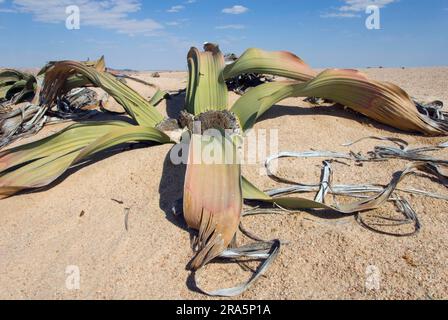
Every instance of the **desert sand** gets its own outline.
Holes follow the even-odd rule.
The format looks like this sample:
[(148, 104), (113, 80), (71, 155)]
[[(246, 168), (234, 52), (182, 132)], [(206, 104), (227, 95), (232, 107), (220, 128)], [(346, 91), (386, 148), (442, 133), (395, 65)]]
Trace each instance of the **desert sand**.
[[(186, 266), (191, 257), (190, 236), (182, 217), (175, 217), (170, 210), (173, 203), (182, 197), (184, 167), (174, 167), (167, 156), (171, 145), (128, 150), (120, 153), (103, 153), (93, 164), (72, 170), (50, 188), (9, 198), (0, 202), (0, 299), (211, 299), (192, 290), (192, 282)], [(321, 213), (303, 212), (278, 216), (261, 216), (245, 219), (247, 229), (266, 239), (280, 238), (290, 244), (283, 246), (278, 258), (264, 277), (239, 298), (248, 299), (448, 299), (448, 203), (441, 200), (407, 195), (422, 222), (422, 231), (416, 236), (400, 238), (382, 235), (362, 228), (352, 216), (343, 216), (329, 212)], [(369, 151), (380, 142), (367, 140), (348, 149), (341, 144), (368, 136), (382, 136), (403, 138), (413, 146), (436, 145), (448, 138), (430, 138), (400, 132), (338, 107), (314, 107), (296, 98), (283, 101), (268, 112), (257, 125), (257, 129), (279, 129), (280, 151), (330, 150), (335, 151)], [(416, 98), (426, 101), (438, 99), (448, 104), (448, 68), (389, 69), (363, 69), (372, 78), (396, 83)], [(395, 172), (404, 169), (406, 161), (368, 163), (361, 167), (334, 163), (335, 183), (388, 183)], [(316, 183), (320, 180), (322, 159), (281, 161), (279, 175), (305, 183)], [(205, 268), (203, 284), (210, 288), (235, 285), (251, 275), (236, 265), (213, 264)], [(151, 78), (151, 72), (136, 75), (168, 91), (186, 87), (187, 76), (185, 72), (165, 72), (158, 78)], [(243, 173), (260, 188), (268, 189), (279, 185), (258, 172), (264, 159), (259, 159), (259, 165), (244, 166)], [(446, 188), (426, 178), (413, 176), (402, 185), (447, 194)], [(68, 290), (66, 286), (66, 268), (73, 265), (80, 267), (80, 290)], [(159, 105), (158, 109), (174, 118), (182, 109), (184, 96), (180, 96)], [(380, 290), (367, 290), (365, 283), (369, 266), (375, 266), (380, 273)], [(16, 143), (22, 144), (59, 131), (64, 125), (48, 126), (36, 136)], [(391, 203), (373, 213), (378, 215), (400, 217)], [(144, 96), (149, 98), (156, 90), (138, 83), (128, 82)], [(446, 151), (440, 151), (438, 157), (447, 157)], [(248, 242), (240, 235), (239, 243)], [(232, 93), (232, 102), (238, 97)]]

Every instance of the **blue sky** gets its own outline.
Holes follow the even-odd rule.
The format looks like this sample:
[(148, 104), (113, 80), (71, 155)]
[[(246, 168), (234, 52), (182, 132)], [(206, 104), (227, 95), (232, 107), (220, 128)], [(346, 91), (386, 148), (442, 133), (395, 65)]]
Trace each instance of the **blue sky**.
[[(448, 66), (448, 1), (444, 0), (233, 0), (149, 0), (0, 0), (0, 66), (17, 67), (38, 67), (50, 60), (72, 59), (77, 60), (92, 59), (104, 54), (110, 67), (146, 70), (186, 70), (186, 55), (190, 46), (200, 46), (205, 41), (218, 42), (222, 51), (240, 53), (250, 47), (258, 47), (269, 50), (288, 50), (294, 52), (314, 67), (419, 66)], [(366, 14), (365, 9), (368, 4), (377, 4), (381, 11), (381, 30), (368, 30), (365, 26)], [(77, 5), (80, 9), (81, 29), (69, 31), (64, 24), (67, 18), (66, 6)]]

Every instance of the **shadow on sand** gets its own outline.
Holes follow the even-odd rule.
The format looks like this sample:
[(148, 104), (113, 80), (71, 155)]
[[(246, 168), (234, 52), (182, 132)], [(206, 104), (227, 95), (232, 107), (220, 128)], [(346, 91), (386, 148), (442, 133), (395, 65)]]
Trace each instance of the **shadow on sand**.
[[(369, 125), (375, 128), (394, 133), (403, 133), (403, 131), (380, 123), (365, 116), (350, 109), (338, 104), (328, 106), (302, 107), (296, 106), (275, 105), (264, 114), (260, 118), (257, 122), (261, 122), (286, 116), (300, 116), (304, 117), (311, 116), (317, 116), (321, 115), (347, 119), (363, 124)], [(420, 134), (406, 132), (406, 134), (415, 136)]]
[(170, 153), (168, 153), (164, 161), (163, 172), (159, 187), (159, 193), (160, 197), (159, 204), (160, 209), (165, 213), (166, 219), (178, 227), (184, 230), (188, 230), (188, 227), (183, 217), (183, 193), (186, 169), (186, 165), (182, 164), (178, 165), (173, 164), (170, 158)]

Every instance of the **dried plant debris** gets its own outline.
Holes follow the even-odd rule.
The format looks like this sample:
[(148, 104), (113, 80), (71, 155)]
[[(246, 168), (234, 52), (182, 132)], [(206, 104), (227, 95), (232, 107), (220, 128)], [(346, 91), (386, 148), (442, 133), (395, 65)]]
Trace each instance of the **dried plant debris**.
[[(409, 150), (408, 143), (400, 139), (390, 138), (368, 137), (358, 140), (357, 142), (367, 139), (373, 139), (391, 142), (400, 146), (399, 148), (381, 147), (375, 147), (375, 151), (370, 152), (370, 156), (364, 156), (351, 152), (346, 154), (326, 151), (292, 152), (283, 152), (269, 157), (265, 164), (269, 176), (275, 180), (282, 183), (291, 184), (292, 186), (269, 190), (265, 193), (274, 199), (279, 197), (301, 193), (318, 192), (314, 200), (319, 203), (325, 204), (325, 198), (327, 194), (365, 199), (371, 199), (370, 193), (390, 195), (381, 202), (376, 204), (378, 206), (385, 201), (393, 202), (406, 219), (394, 224), (399, 225), (412, 223), (415, 229), (412, 233), (399, 234), (383, 231), (368, 225), (362, 213), (358, 213), (358, 222), (368, 228), (388, 235), (403, 236), (413, 235), (421, 229), (421, 225), (415, 212), (407, 200), (399, 196), (397, 192), (409, 193), (448, 201), (448, 196), (411, 188), (399, 188), (398, 183), (402, 178), (394, 178), (392, 183), (386, 186), (366, 184), (362, 185), (333, 185), (332, 180), (333, 171), (329, 162), (336, 159), (352, 160), (358, 162), (385, 160), (393, 158), (415, 161), (410, 164), (406, 170), (394, 176), (404, 177), (406, 172), (414, 172), (421, 171), (433, 176), (443, 185), (448, 187), (448, 178), (444, 170), (448, 164), (447, 160), (424, 156), (423, 152), (441, 150), (448, 147), (447, 143), (441, 144), (435, 147), (425, 147)], [(274, 174), (271, 167), (272, 162), (281, 158), (311, 158), (320, 157), (325, 159), (322, 171), (322, 181), (318, 184), (304, 184), (288, 180)], [(380, 150), (389, 150), (389, 148), (395, 151), (385, 154)], [(349, 143), (344, 146), (350, 146), (355, 143)]]
[(56, 105), (50, 109), (48, 107), (36, 105), (28, 102), (16, 106), (10, 111), (0, 115), (0, 148), (4, 147), (19, 139), (25, 138), (35, 134), (41, 130), (47, 124), (52, 124), (69, 120), (83, 120), (95, 115), (99, 112), (95, 110), (99, 105), (96, 93), (89, 89), (83, 88), (81, 89), (75, 89), (57, 100)]
[(276, 77), (257, 74), (251, 73), (253, 74), (246, 74), (240, 75), (234, 78), (227, 80), (226, 83), (230, 91), (232, 91), (239, 95), (243, 95), (250, 89), (266, 83), (273, 82)]
[(57, 103), (49, 112), (51, 116), (57, 117), (64, 120), (78, 120), (87, 118), (97, 114), (98, 112), (96, 111), (102, 103), (98, 98), (98, 94), (94, 91), (88, 88), (78, 88), (72, 90), (68, 93), (61, 97), (57, 99)]
[(47, 110), (45, 107), (37, 106), (30, 103), (25, 103), (15, 109), (0, 115), (0, 149), (21, 138), (24, 138), (39, 132), (47, 121), (49, 119), (45, 114)]
[(317, 98), (319, 97), (309, 97), (303, 100), (303, 101), (315, 106), (331, 105), (335, 104), (333, 101), (325, 99)]
[[(416, 213), (406, 199), (397, 196), (393, 201), (394, 201), (398, 211), (402, 213), (404, 217), (403, 219), (398, 219), (380, 216), (369, 213), (357, 213), (356, 218), (357, 222), (363, 227), (371, 231), (385, 235), (399, 237), (406, 237), (413, 236), (419, 233), (422, 227), (419, 219)], [(403, 226), (412, 226), (412, 231), (400, 233), (388, 231), (387, 230), (399, 228)]]
[(368, 152), (368, 160), (377, 160), (392, 159), (390, 158), (412, 161), (428, 162), (432, 163), (448, 165), (448, 159), (435, 158), (427, 154), (429, 152), (439, 151), (448, 148), (448, 142), (442, 143), (438, 145), (434, 146), (427, 146), (416, 148), (410, 148), (407, 142), (400, 139), (390, 138), (366, 137), (355, 142), (346, 144), (343, 146), (350, 146), (356, 144), (356, 143), (366, 139), (373, 139), (392, 142), (398, 147), (384, 146), (376, 146), (373, 151)]
[(236, 54), (232, 53), (227, 53), (229, 54), (225, 54), (224, 57), (226, 64), (227, 65), (229, 65), (237, 61), (239, 57)]
[(168, 90), (167, 93), (167, 97), (165, 98), (169, 99), (173, 97), (175, 97), (183, 94), (186, 93), (187, 89), (185, 87), (184, 89), (174, 90)]
[[(234, 92), (239, 95), (243, 95), (251, 88), (253, 88), (265, 83), (272, 82), (275, 80), (275, 76), (264, 75), (256, 73), (246, 73), (234, 77), (225, 81), (229, 90)], [(231, 64), (238, 60), (238, 56), (234, 54), (226, 54), (225, 57), (226, 64)]]
[(272, 241), (259, 241), (255, 243), (243, 246), (233, 249), (228, 249), (222, 252), (219, 256), (220, 259), (235, 261), (244, 261), (248, 259), (255, 260), (261, 260), (263, 261), (248, 280), (236, 287), (214, 290), (213, 291), (202, 288), (200, 281), (201, 270), (196, 271), (194, 274), (194, 279), (198, 290), (203, 293), (210, 296), (227, 297), (234, 297), (242, 294), (254, 284), (258, 279), (264, 275), (280, 253), (281, 245), (282, 245), (280, 240), (274, 240)]
[[(130, 76), (126, 71), (120, 72), (110, 69), (106, 69), (104, 57), (94, 61), (76, 62), (70, 61), (50, 62), (41, 69), (37, 75), (33, 75), (16, 70), (7, 69), (0, 71), (0, 148), (4, 147), (16, 140), (37, 133), (45, 125), (65, 121), (77, 121), (86, 119), (97, 115), (99, 110), (109, 112), (106, 107), (109, 94), (116, 97), (115, 88), (120, 87), (121, 92), (126, 92), (126, 79), (144, 84), (153, 87), (157, 87), (149, 82)], [(169, 95), (159, 89), (150, 102), (142, 100), (138, 102), (142, 107), (146, 105), (155, 106)], [(100, 86), (105, 83), (106, 93), (102, 98), (98, 98), (98, 94), (87, 87)], [(57, 71), (58, 67), (68, 65), (73, 66), (73, 70), (64, 70), (67, 77)], [(112, 88), (107, 87), (112, 82), (111, 77), (117, 79), (122, 85)], [(148, 123), (152, 124), (163, 119), (157, 114)], [(151, 119), (150, 110), (141, 112)], [(48, 98), (48, 93), (57, 94)], [(59, 91), (49, 90), (51, 88), (58, 88)], [(127, 106), (126, 102), (120, 104)], [(138, 97), (134, 93), (133, 97)]]
[(424, 114), (432, 119), (444, 121), (448, 118), (448, 113), (442, 111), (443, 107), (444, 107), (443, 102), (437, 100), (429, 103), (420, 102), (415, 99), (413, 99), (414, 102), (420, 113)]
[(8, 103), (0, 103), (0, 114), (4, 114), (9, 112), (12, 111), (12, 106)]

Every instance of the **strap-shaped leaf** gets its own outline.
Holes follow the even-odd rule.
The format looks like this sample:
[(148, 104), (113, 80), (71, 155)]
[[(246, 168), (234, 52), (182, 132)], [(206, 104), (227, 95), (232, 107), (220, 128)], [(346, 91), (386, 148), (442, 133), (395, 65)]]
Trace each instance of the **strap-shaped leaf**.
[(189, 80), (186, 98), (186, 107), (189, 112), (193, 114), (198, 115), (207, 111), (220, 110), (228, 110), (228, 94), (227, 87), (224, 80), (222, 71), (225, 65), (224, 57), (218, 47), (211, 44), (206, 44), (204, 53), (193, 47), (188, 54)]
[[(97, 60), (89, 61), (85, 61), (79, 62), (88, 67), (92, 67), (95, 69), (100, 72), (105, 72), (106, 70), (106, 65), (105, 58), (106, 57), (102, 56)], [(38, 76), (45, 75), (46, 72), (50, 69), (57, 63), (60, 61), (52, 61), (50, 62), (49, 62), (39, 71)]]
[(281, 206), (292, 210), (305, 209), (333, 209), (326, 205), (318, 202), (302, 198), (296, 197), (287, 197), (275, 198), (271, 197), (264, 192), (260, 190), (254, 185), (247, 180), (244, 176), (242, 180), (243, 196), (245, 200), (251, 200), (277, 204)]
[(260, 116), (274, 105), (282, 100), (292, 96), (294, 92), (293, 88), (296, 82), (273, 82), (271, 83), (266, 83), (251, 89), (244, 95), (237, 100), (231, 109), (231, 110), (237, 117), (240, 123), (241, 128), (246, 131), (253, 127)]
[(125, 143), (148, 141), (163, 143), (170, 143), (170, 138), (157, 129), (139, 126), (133, 126), (124, 122), (115, 122), (99, 124), (75, 125), (56, 135), (40, 141), (0, 153), (0, 198), (6, 198), (22, 190), (43, 187), (53, 182), (72, 166), (103, 150)]
[(124, 143), (133, 143), (149, 141), (163, 144), (172, 143), (171, 139), (166, 134), (159, 130), (154, 128), (139, 126), (133, 126), (129, 127), (116, 129), (96, 140), (81, 151), (73, 163), (79, 162), (93, 155), (94, 154)]
[(222, 253), (229, 245), (234, 238), (239, 226), (242, 207), (241, 172), (241, 165), (237, 159), (238, 155), (236, 147), (232, 140), (224, 136), (220, 137), (203, 136), (194, 134), (190, 143), (189, 158), (185, 180), (184, 197), (184, 216), (189, 227), (199, 231), (197, 242), (197, 253), (191, 264), (191, 269), (197, 270)]
[(372, 80), (368, 79), (366, 75), (356, 70), (349, 70), (331, 69), (323, 72), (314, 79), (303, 86), (298, 85), (294, 88), (295, 96), (317, 97), (334, 101), (346, 106), (370, 118), (399, 129), (410, 132), (419, 132), (429, 135), (435, 135), (446, 134), (448, 131), (448, 123), (435, 121), (420, 113), (414, 103), (406, 92), (394, 84)]
[(339, 103), (382, 123), (409, 132), (420, 132), (427, 135), (439, 135), (448, 133), (448, 122), (443, 120), (438, 121), (420, 113), (415, 105), (406, 92), (393, 84), (371, 80), (361, 73), (355, 70), (330, 69), (323, 72), (314, 79), (305, 83), (281, 82), (264, 84), (251, 90), (238, 100), (231, 109), (239, 118), (241, 126), (246, 130), (250, 129), (259, 117), (271, 107), (277, 103), (289, 97), (317, 97), (330, 100)]
[(165, 91), (158, 89), (151, 99), (150, 99), (149, 103), (154, 106), (155, 106), (159, 105), (167, 96), (169, 94)]
[(14, 167), (22, 165), (28, 162), (47, 157), (53, 154), (66, 153), (78, 150), (83, 148), (97, 139), (115, 129), (122, 128), (131, 127), (132, 125), (126, 122), (118, 121), (112, 121), (110, 122), (91, 122), (83, 124), (75, 124), (65, 129), (60, 132), (38, 141), (27, 144), (1, 152), (0, 153), (0, 173), (1, 173)]
[(287, 51), (280, 51), (270, 52), (255, 48), (251, 48), (246, 51), (237, 61), (225, 67), (223, 74), (225, 79), (227, 80), (245, 73), (254, 73), (276, 75), (300, 81), (307, 81), (312, 79), (318, 74), (313, 69), (297, 56)]
[[(149, 127), (154, 127), (165, 119), (163, 117), (157, 110), (157, 109), (131, 88), (119, 81), (112, 75), (108, 73), (97, 71), (95, 68), (87, 66), (81, 63), (72, 61), (62, 61), (54, 64), (51, 68), (46, 71), (45, 76), (44, 85), (42, 90), (41, 99), (44, 104), (50, 105), (58, 98), (76, 85), (83, 85), (83, 78), (87, 79), (90, 83), (104, 90), (117, 101), (138, 124)], [(77, 75), (82, 75), (82, 78), (72, 78)], [(74, 81), (76, 84), (71, 83), (68, 87), (68, 81)]]

